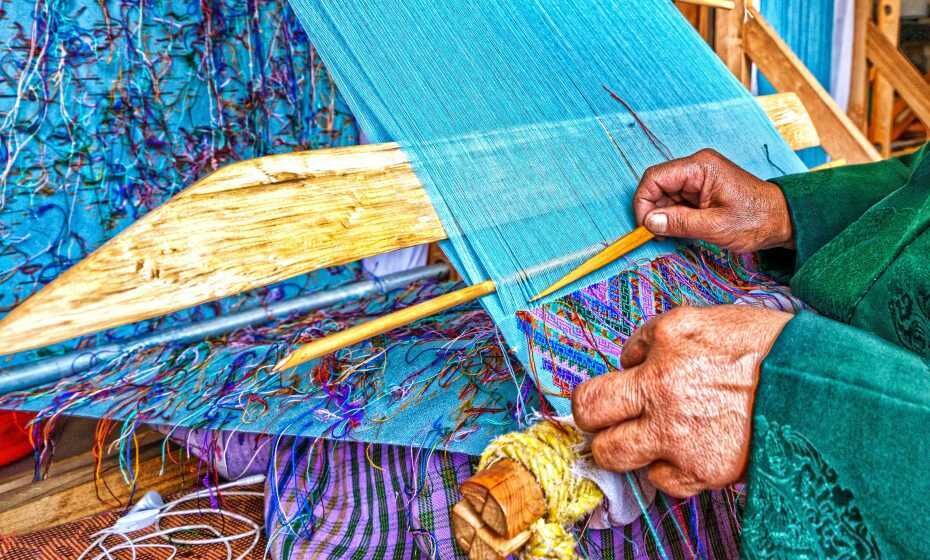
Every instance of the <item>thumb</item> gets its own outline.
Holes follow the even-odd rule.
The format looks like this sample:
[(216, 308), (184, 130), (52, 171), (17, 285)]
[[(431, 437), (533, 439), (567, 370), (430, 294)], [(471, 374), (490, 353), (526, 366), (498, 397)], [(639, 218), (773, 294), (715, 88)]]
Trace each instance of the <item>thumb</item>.
[(656, 235), (708, 240), (714, 234), (710, 212), (706, 210), (679, 205), (657, 209), (649, 213), (644, 220), (644, 224), (649, 231)]

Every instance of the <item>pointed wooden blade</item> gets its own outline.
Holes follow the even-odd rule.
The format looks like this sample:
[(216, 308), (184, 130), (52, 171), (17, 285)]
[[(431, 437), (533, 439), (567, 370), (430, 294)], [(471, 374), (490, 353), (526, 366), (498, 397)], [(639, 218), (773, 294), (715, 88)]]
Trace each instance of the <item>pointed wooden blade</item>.
[(444, 239), (446, 235), (432, 205), (402, 152), (394, 143), (270, 156), (231, 164), (202, 179), (126, 229), (9, 313), (0, 323), (0, 353), (11, 353), (48, 345), (81, 335), (162, 315), (325, 267), (338, 265), (401, 248)]
[(643, 226), (639, 226), (587, 260), (529, 300), (534, 302), (553, 293), (615, 261), (653, 239), (654, 235)]

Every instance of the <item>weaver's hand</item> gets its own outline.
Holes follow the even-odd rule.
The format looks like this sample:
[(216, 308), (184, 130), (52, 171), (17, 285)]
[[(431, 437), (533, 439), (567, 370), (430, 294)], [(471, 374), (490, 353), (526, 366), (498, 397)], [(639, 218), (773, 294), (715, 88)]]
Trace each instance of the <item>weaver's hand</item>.
[(574, 390), (572, 402), (574, 418), (580, 429), (595, 433), (592, 445), (594, 460), (603, 468), (622, 472), (648, 466), (648, 478), (658, 488), (676, 497), (691, 496), (705, 489), (718, 489), (738, 481), (742, 476), (748, 461), (753, 401), (761, 363), (792, 314), (745, 306), (723, 305), (705, 308), (679, 307), (647, 322), (626, 343), (620, 360), (625, 370), (610, 373), (587, 381)]
[(792, 227), (786, 201), (780, 189), (772, 183), (756, 178), (713, 150), (705, 149), (685, 158), (674, 160), (649, 168), (644, 175), (634, 196), (633, 206), (637, 222), (659, 236), (699, 239), (739, 252), (750, 252), (767, 248), (792, 246)]

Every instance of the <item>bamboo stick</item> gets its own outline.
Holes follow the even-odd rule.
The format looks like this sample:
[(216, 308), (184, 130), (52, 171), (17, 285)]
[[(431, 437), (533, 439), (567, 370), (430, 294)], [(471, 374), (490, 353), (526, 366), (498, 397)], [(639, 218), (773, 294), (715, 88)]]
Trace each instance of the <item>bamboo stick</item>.
[(26, 390), (81, 373), (124, 354), (159, 344), (170, 343), (178, 344), (200, 340), (249, 326), (254, 326), (299, 313), (304, 313), (337, 305), (351, 300), (405, 288), (414, 282), (447, 277), (451, 269), (447, 264), (436, 264), (390, 274), (376, 280), (364, 280), (250, 309), (197, 322), (116, 343), (99, 346), (89, 350), (78, 350), (61, 356), (50, 358), (8, 369), (0, 369), (0, 394)]
[[(0, 355), (41, 347), (82, 335), (162, 315), (280, 281), (307, 272), (406, 247), (442, 240), (447, 237), (432, 205), (405, 156), (395, 143), (270, 156), (229, 165), (202, 179), (125, 230), (14, 309), (0, 321)], [(791, 93), (757, 98), (789, 145), (795, 149), (820, 143), (801, 100)]]
[(495, 292), (496, 287), (493, 281), (488, 280), (478, 284), (448, 293), (418, 304), (387, 314), (378, 318), (322, 338), (302, 346), (277, 363), (274, 369), (275, 372), (291, 368), (311, 360), (331, 353), (342, 348), (358, 343), (423, 318), (431, 316)]
[(531, 303), (551, 294), (588, 275), (604, 267), (653, 239), (654, 235), (643, 226), (639, 226), (631, 232), (617, 240), (602, 251), (598, 253), (567, 274), (550, 286), (532, 298)]

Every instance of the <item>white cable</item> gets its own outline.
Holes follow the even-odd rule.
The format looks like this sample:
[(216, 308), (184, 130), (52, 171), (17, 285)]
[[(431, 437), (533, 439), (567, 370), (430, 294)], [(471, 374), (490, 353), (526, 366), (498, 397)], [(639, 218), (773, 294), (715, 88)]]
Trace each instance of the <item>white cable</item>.
[[(201, 499), (208, 499), (220, 493), (225, 496), (264, 496), (264, 492), (241, 490), (224, 490), (264, 483), (265, 475), (256, 475), (193, 492), (163, 505), (157, 495), (154, 500), (142, 500), (112, 526), (93, 534), (95, 541), (83, 551), (77, 560), (83, 560), (96, 551), (96, 555), (91, 560), (114, 560), (113, 552), (128, 550), (133, 560), (137, 559), (137, 549), (150, 548), (168, 549), (170, 553), (168, 560), (172, 560), (177, 554), (177, 545), (192, 545), (197, 546), (222, 544), (226, 550), (227, 560), (242, 560), (256, 547), (260, 539), (262, 525), (243, 515), (217, 507), (175, 510), (180, 504)], [(181, 517), (204, 514), (220, 516), (246, 525), (248, 530), (232, 535), (225, 535), (217, 528), (207, 524), (180, 525), (176, 527), (162, 528), (161, 521), (170, 517)], [(232, 543), (252, 536), (252, 541), (243, 553), (234, 559)], [(202, 530), (214, 535), (214, 538), (178, 538), (174, 534)], [(109, 537), (118, 537), (125, 541), (111, 546), (106, 544)], [(154, 531), (133, 536), (144, 528), (154, 525)], [(164, 538), (167, 542), (146, 542), (157, 538)]]

